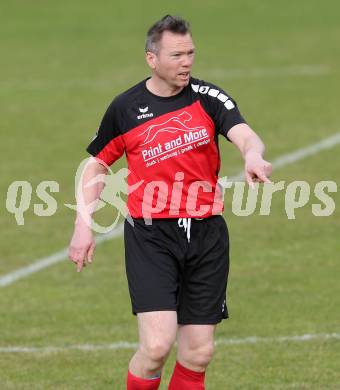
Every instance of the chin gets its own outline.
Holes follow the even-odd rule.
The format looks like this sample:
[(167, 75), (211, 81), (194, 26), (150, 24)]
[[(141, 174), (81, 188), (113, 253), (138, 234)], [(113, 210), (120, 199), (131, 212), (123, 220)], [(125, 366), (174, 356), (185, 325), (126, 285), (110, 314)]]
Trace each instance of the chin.
[(188, 86), (190, 82), (190, 77), (189, 79), (185, 81), (181, 81), (179, 84), (180, 87), (184, 87)]

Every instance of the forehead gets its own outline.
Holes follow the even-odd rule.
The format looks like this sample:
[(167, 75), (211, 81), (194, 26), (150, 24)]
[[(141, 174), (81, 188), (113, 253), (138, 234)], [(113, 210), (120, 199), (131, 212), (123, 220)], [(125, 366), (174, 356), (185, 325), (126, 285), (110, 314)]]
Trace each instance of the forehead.
[(189, 50), (193, 48), (193, 43), (191, 35), (189, 33), (182, 35), (184, 34), (179, 34), (173, 33), (169, 31), (165, 31), (162, 35), (162, 37), (160, 41), (160, 50), (171, 51), (178, 51), (185, 50), (185, 51)]

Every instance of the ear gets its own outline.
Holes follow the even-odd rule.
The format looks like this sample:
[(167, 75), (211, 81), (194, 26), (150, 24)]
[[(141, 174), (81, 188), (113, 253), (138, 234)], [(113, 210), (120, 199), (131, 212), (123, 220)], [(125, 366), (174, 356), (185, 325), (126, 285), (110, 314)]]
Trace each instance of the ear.
[(156, 54), (148, 51), (147, 53), (146, 51), (146, 61), (151, 69), (154, 70), (156, 67)]

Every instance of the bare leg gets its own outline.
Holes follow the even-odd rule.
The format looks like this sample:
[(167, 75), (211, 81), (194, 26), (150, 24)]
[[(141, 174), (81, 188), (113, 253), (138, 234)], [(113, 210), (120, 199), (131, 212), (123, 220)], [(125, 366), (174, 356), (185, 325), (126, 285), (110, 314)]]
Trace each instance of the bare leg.
[(132, 358), (129, 365), (129, 369), (132, 374), (141, 378), (151, 378), (160, 374), (162, 368), (165, 363), (167, 358), (176, 339), (177, 325), (177, 313), (174, 311), (157, 311), (153, 312), (148, 312), (137, 314), (139, 335), (139, 348)]
[(188, 369), (199, 372), (204, 372), (212, 358), (214, 349), (214, 336), (216, 325), (180, 325), (178, 331), (178, 347), (177, 358), (178, 362)]

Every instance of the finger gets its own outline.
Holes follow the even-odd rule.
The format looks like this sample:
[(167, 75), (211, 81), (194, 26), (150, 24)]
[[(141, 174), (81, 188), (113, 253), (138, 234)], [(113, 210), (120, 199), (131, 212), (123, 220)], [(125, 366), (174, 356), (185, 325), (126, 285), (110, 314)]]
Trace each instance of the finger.
[(69, 260), (73, 262), (75, 261), (74, 258), (74, 253), (72, 248), (69, 248), (68, 252), (68, 256)]
[(246, 171), (245, 174), (246, 177), (246, 181), (251, 189), (255, 189), (255, 187), (252, 176), (250, 175), (248, 171)]
[(69, 255), (70, 260), (76, 265), (77, 272), (80, 272), (84, 265), (85, 255), (85, 251), (83, 250), (78, 249), (74, 248), (71, 248)]
[(77, 263), (79, 259), (79, 255), (78, 254), (75, 250), (71, 249), (68, 254), (69, 260), (76, 264)]
[(253, 171), (255, 176), (254, 179), (257, 179), (258, 182), (267, 183), (271, 183), (271, 182), (267, 176), (265, 172), (266, 165), (265, 167), (265, 165), (262, 167), (258, 167)]
[(267, 177), (270, 177), (272, 173), (272, 166), (269, 162), (266, 166), (265, 164), (264, 170)]
[(89, 263), (92, 263), (95, 249), (95, 243), (91, 245), (89, 249), (87, 258)]
[(77, 263), (77, 268), (76, 266), (77, 272), (81, 272), (82, 269), (84, 265), (84, 260), (79, 260)]
[(261, 172), (260, 171), (258, 175), (257, 173), (257, 176), (260, 180), (261, 182), (266, 183), (271, 183), (270, 179), (267, 177), (265, 173)]

